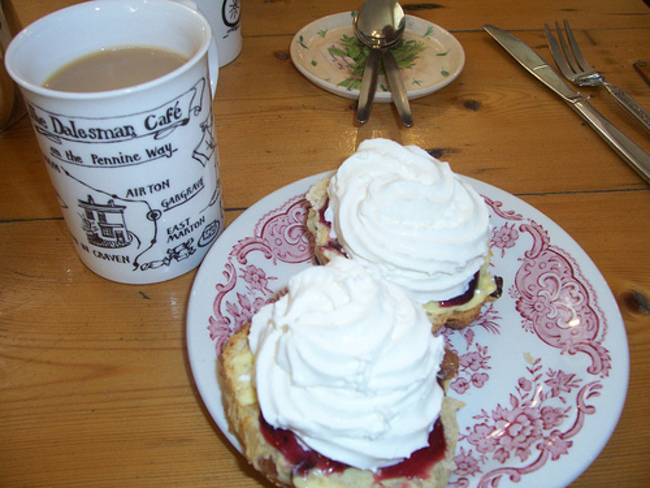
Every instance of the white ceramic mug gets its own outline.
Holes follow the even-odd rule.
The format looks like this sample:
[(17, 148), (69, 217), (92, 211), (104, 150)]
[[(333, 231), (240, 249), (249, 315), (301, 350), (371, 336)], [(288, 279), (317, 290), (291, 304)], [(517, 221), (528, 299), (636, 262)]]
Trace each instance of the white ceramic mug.
[[(57, 11), (33, 23), (16, 36), (7, 50), (5, 60), (8, 72), (20, 87), (53, 185), (80, 258), (92, 271), (110, 280), (131, 284), (160, 282), (179, 276), (196, 267), (223, 228), (223, 212), (217, 148), (212, 109), (212, 102), (218, 75), (218, 55), (208, 22), (204, 16), (187, 5), (167, 0), (99, 0), (80, 4)], [(152, 81), (122, 89), (88, 93), (55, 91), (41, 86), (51, 74), (71, 61), (105, 48), (126, 45), (150, 45), (179, 52), (190, 59), (181, 67)]]
[(194, 0), (200, 10), (210, 22), (217, 45), (219, 56), (220, 66), (224, 66), (234, 60), (241, 52), (243, 42), (241, 24), (241, 0)]

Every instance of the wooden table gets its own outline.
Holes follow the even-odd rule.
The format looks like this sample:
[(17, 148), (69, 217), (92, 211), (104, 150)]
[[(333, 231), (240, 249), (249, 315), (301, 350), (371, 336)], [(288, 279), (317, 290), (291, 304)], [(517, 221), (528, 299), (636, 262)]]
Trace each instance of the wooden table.
[[(335, 168), (366, 138), (383, 137), (437, 151), (459, 173), (485, 181), (515, 195), (539, 209), (566, 230), (598, 265), (618, 302), (628, 334), (631, 363), (629, 394), (619, 425), (604, 450), (571, 487), (645, 486), (650, 478), (650, 394), (650, 232), (650, 188), (553, 94), (536, 82), (480, 28), (485, 22), (510, 30), (551, 61), (543, 31), (544, 23), (566, 18), (572, 23), (587, 59), (649, 109), (650, 87), (632, 67), (637, 60), (650, 61), (650, 9), (640, 0), (505, 0), (497, 3), (480, 0), (406, 5), (408, 12), (434, 22), (453, 32), (466, 50), (467, 63), (460, 77), (445, 89), (413, 102), (414, 128), (401, 128), (392, 105), (375, 105), (369, 122), (361, 127), (354, 124), (355, 102), (327, 93), (305, 79), (288, 58), (290, 39), (301, 27), (322, 16), (356, 8), (345, 0), (243, 0), (244, 49), (241, 55), (221, 72), (214, 106), (228, 223), (266, 194), (300, 178)], [(227, 442), (203, 405), (192, 378), (185, 345), (185, 314), (195, 271), (166, 283), (141, 286), (122, 285), (101, 279), (81, 265), (68, 235), (27, 117), (0, 135), (0, 483), (2, 487), (143, 486), (239, 487), (266, 486)], [(584, 88), (595, 107), (648, 151), (650, 137), (600, 89)], [(75, 0), (13, 0), (23, 26)]]

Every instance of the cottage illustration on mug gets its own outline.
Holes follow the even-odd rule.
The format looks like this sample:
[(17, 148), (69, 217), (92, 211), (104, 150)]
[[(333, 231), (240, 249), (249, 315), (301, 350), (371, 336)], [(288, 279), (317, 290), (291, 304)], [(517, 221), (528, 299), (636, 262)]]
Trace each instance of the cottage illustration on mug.
[(133, 235), (127, 230), (124, 214), (127, 205), (116, 205), (113, 199), (110, 199), (107, 204), (96, 203), (92, 195), (89, 194), (87, 201), (79, 200), (78, 205), (83, 210), (82, 223), (82, 227), (86, 233), (89, 243), (95, 246), (106, 248), (122, 248), (127, 246), (133, 241)]

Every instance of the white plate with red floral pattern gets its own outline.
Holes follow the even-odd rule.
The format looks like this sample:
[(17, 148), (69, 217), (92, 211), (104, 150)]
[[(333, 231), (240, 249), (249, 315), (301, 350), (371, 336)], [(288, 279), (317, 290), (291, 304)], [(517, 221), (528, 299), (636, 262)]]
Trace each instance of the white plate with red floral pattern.
[[(467, 404), (459, 413), (460, 436), (456, 454), (457, 468), (450, 481), (449, 487), (478, 487), (543, 486), (547, 488), (567, 486), (585, 470), (599, 454), (615, 428), (624, 405), (629, 377), (629, 353), (624, 325), (615, 300), (602, 275), (584, 251), (564, 230), (531, 206), (498, 188), (467, 178), (489, 205), (492, 229), (493, 273), (504, 278), (503, 296), (486, 307), (472, 325), (461, 331), (444, 331), (445, 340), (459, 354), (460, 368), (449, 393)], [(226, 229), (207, 255), (196, 276), (189, 301), (187, 335), (189, 358), (198, 390), (214, 421), (233, 445), (241, 448), (229, 432), (216, 375), (217, 356), (224, 341), (287, 284), (289, 277), (314, 263), (310, 243), (305, 227), (306, 207), (303, 193), (326, 173), (300, 180), (273, 193), (251, 207)]]

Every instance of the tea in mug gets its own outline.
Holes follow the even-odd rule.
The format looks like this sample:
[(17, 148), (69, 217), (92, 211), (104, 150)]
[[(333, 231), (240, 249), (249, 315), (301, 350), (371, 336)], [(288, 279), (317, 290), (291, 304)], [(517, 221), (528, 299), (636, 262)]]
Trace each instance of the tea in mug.
[(119, 89), (144, 83), (153, 80), (173, 71), (187, 62), (190, 58), (177, 52), (153, 46), (120, 46), (109, 49), (105, 49), (89, 54), (70, 62), (58, 69), (43, 83), (44, 87), (58, 91), (71, 92), (93, 92)]

